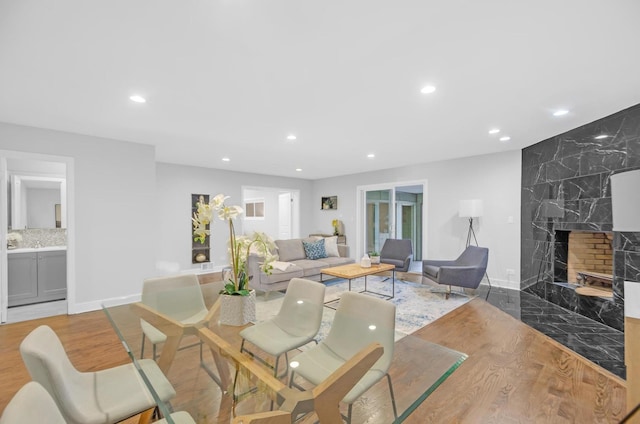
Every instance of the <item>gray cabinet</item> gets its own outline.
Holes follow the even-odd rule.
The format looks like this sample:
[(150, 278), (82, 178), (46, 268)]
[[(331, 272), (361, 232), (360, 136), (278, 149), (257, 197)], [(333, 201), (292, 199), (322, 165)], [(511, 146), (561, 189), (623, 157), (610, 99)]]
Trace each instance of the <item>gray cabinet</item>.
[(37, 253), (16, 253), (8, 255), (8, 307), (32, 303), (36, 301), (38, 294)]
[(15, 253), (8, 255), (8, 307), (57, 300), (66, 299), (66, 251), (54, 251)]

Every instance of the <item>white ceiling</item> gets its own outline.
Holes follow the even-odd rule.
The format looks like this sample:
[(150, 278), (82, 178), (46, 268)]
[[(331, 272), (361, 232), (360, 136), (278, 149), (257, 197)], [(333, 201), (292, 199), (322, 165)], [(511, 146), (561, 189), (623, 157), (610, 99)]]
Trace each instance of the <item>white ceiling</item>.
[[(521, 148), (628, 107), (640, 102), (640, 57), (638, 53), (640, 0), (484, 0), (317, 1), (303, 0), (0, 0), (0, 121), (155, 145), (158, 161), (312, 179)], [(136, 104), (127, 99), (134, 93), (147, 97), (147, 104)], [(431, 96), (419, 92), (426, 83), (438, 86)], [(571, 110), (561, 118), (550, 114), (559, 107)], [(487, 134), (493, 126), (503, 129), (498, 136)], [(500, 135), (510, 135), (510, 143), (497, 141)], [(298, 136), (294, 142), (285, 139), (290, 132)]]

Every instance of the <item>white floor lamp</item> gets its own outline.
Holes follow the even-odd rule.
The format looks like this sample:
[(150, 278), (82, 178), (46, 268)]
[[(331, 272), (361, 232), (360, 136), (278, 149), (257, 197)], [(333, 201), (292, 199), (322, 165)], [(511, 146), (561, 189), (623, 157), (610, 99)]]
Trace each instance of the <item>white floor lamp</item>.
[(483, 214), (483, 204), (481, 199), (472, 199), (470, 200), (460, 200), (459, 205), (459, 216), (465, 218), (469, 218), (469, 225), (466, 246), (467, 248), (470, 244), (472, 235), (475, 242), (476, 246), (478, 246), (478, 244), (474, 229), (473, 228), (473, 222), (474, 218), (480, 218)]
[[(469, 218), (469, 225), (466, 243), (466, 247), (469, 247), (471, 243), (471, 236), (478, 247), (478, 243), (473, 226), (473, 222), (474, 218), (480, 218), (483, 214), (483, 203), (481, 199), (471, 199), (469, 200), (460, 200), (459, 205), (459, 216), (465, 218)], [(485, 270), (485, 276), (488, 282), (490, 291), (492, 286), (488, 275)], [(489, 294), (487, 293), (487, 299)]]

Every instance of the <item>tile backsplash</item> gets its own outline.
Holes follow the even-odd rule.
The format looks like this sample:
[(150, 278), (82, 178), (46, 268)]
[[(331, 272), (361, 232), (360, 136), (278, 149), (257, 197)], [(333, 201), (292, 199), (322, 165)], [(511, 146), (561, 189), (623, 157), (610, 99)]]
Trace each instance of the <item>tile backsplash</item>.
[(16, 233), (22, 235), (22, 240), (16, 244), (18, 248), (29, 248), (55, 246), (66, 246), (67, 244), (66, 229), (59, 229), (33, 229), (11, 230), (7, 231), (10, 233)]

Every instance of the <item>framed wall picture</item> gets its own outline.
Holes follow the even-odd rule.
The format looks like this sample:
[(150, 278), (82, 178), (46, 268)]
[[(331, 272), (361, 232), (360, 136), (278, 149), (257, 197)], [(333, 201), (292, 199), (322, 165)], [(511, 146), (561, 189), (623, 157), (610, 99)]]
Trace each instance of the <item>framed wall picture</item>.
[(337, 196), (327, 196), (325, 197), (321, 197), (321, 209), (324, 210), (335, 210), (338, 208), (337, 203), (338, 201)]

